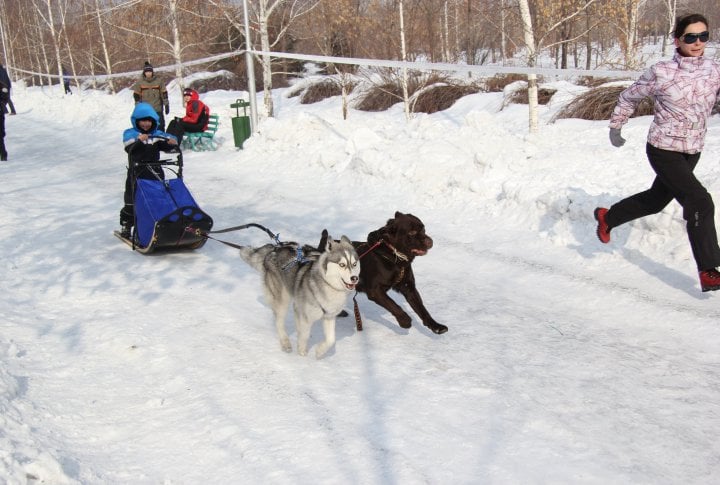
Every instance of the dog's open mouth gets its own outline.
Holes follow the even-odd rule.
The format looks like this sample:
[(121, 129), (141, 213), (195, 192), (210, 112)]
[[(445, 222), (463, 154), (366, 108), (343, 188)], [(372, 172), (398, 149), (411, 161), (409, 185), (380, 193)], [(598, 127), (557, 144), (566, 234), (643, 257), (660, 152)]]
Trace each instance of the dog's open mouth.
[(345, 284), (346, 289), (351, 290), (355, 289), (356, 285), (356, 283), (348, 283), (343, 280), (344, 286)]
[(412, 248), (411, 253), (418, 256), (422, 256), (427, 254), (427, 250), (423, 249), (413, 249)]

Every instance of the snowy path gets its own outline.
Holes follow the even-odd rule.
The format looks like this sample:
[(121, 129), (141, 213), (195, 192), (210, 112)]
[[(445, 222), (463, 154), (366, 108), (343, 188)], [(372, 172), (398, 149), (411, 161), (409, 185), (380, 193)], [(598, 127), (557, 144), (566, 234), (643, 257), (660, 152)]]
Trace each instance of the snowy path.
[[(11, 136), (16, 152), (23, 157), (1, 167), (0, 248), (4, 268), (0, 329), (0, 391), (0, 450), (0, 476), (15, 484), (35, 476), (49, 483), (361, 483), (710, 483), (719, 471), (717, 433), (720, 428), (720, 372), (717, 298), (701, 294), (686, 268), (671, 268), (633, 250), (599, 248), (592, 239), (590, 220), (575, 222), (589, 229), (584, 248), (554, 244), (521, 228), (503, 228), (503, 213), (477, 221), (478, 207), (453, 212), (427, 201), (418, 209), (437, 245), (414, 269), (427, 307), (451, 331), (436, 337), (414, 319), (412, 330), (401, 330), (387, 313), (359, 297), (366, 330), (356, 334), (352, 318), (338, 320), (338, 345), (323, 361), (280, 352), (257, 277), (229, 248), (211, 241), (199, 251), (146, 257), (133, 253), (113, 238), (124, 176), (118, 130), (88, 131), (81, 144), (59, 124), (47, 124), (36, 111), (13, 120), (14, 133), (32, 133), (32, 139), (52, 139), (53, 148)], [(186, 181), (218, 228), (248, 222), (263, 222), (287, 239), (313, 242), (326, 221), (355, 239), (384, 223), (396, 208), (404, 210), (423, 196), (401, 191), (383, 200), (337, 189), (337, 184), (352, 172), (326, 174), (314, 168), (307, 178), (281, 177), (282, 161), (222, 149), (215, 154), (188, 154)], [(263, 233), (246, 232), (228, 237), (265, 244)], [(383, 180), (372, 178), (353, 187), (367, 192)]]

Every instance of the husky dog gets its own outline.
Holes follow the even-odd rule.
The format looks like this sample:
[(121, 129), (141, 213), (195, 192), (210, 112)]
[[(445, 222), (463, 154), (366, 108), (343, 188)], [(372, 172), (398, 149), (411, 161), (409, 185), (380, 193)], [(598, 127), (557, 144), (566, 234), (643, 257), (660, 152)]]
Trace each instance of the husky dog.
[(297, 333), (297, 346), (299, 355), (307, 355), (307, 345), (312, 325), (322, 317), (325, 340), (316, 347), (316, 358), (322, 357), (335, 343), (335, 317), (342, 309), (350, 292), (354, 290), (359, 278), (360, 268), (359, 258), (350, 240), (344, 236), (336, 242), (323, 231), (323, 240), (327, 241), (324, 246), (318, 249), (293, 243), (284, 243), (280, 245), (268, 244), (261, 247), (240, 247), (240, 254), (243, 260), (262, 274), (265, 294), (273, 312), (282, 351), (292, 352), (292, 346), (285, 328), (285, 318), (289, 308), (290, 302), (294, 300), (294, 314)]

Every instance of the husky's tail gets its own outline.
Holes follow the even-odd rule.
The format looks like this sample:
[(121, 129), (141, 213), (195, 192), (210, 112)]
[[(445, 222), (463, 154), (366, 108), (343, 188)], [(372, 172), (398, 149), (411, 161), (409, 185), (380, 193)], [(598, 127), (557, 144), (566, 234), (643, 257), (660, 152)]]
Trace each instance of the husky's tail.
[(263, 264), (266, 257), (276, 247), (270, 243), (261, 247), (257, 247), (243, 246), (239, 248), (239, 252), (242, 259), (249, 265), (259, 272), (263, 272)]

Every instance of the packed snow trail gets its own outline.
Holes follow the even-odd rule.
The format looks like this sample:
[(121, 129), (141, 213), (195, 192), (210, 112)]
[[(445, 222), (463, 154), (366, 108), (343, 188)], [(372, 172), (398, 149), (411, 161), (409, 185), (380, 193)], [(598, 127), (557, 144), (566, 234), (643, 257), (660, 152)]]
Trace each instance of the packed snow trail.
[[(420, 117), (408, 128), (400, 111), (376, 114), (356, 113), (344, 124), (333, 101), (302, 107), (279, 97), (277, 120), (268, 120), (240, 153), (232, 148), (229, 122), (221, 126), (219, 151), (187, 154), (185, 181), (218, 228), (257, 221), (288, 240), (315, 243), (322, 228), (360, 240), (399, 210), (421, 216), (436, 246), (413, 264), (418, 286), (429, 311), (450, 332), (435, 336), (413, 316), (413, 328), (403, 331), (388, 313), (359, 295), (365, 330), (356, 333), (353, 318), (338, 319), (336, 347), (322, 360), (281, 353), (258, 276), (242, 262), (234, 250), (211, 240), (198, 251), (142, 256), (115, 239), (125, 174), (125, 157), (120, 141), (132, 101), (127, 93), (112, 97), (97, 93), (60, 99), (29, 91), (15, 103), (43, 107), (8, 120), (10, 161), (1, 165), (0, 248), (4, 273), (0, 304), (0, 479), (9, 483), (209, 483), (240, 476), (252, 483), (556, 483), (710, 483), (719, 472), (720, 379), (717, 295), (700, 293), (677, 220), (652, 220), (619, 230), (608, 247), (595, 241), (592, 207), (632, 188), (594, 185), (603, 171), (642, 150), (631, 146), (624, 154), (598, 148), (591, 156), (610, 159), (601, 167), (571, 144), (607, 136), (604, 125), (581, 122), (547, 128), (546, 141), (516, 139), (503, 162), (478, 163), (485, 153), (471, 154), (475, 141), (464, 143), (465, 158), (441, 139), (429, 163), (421, 143), (428, 132), (454, 137), (482, 130), (495, 151), (503, 142), (504, 130), (523, 125), (516, 114), (476, 112), (469, 101), (443, 115)], [(230, 106), (238, 93), (220, 92), (206, 95), (210, 106)], [(577, 155), (571, 161), (537, 148), (554, 141)], [(267, 242), (263, 233), (243, 231), (228, 239), (245, 243)], [(469, 178), (481, 164), (486, 177), (448, 180), (448, 164)], [(526, 153), (534, 153), (530, 171), (547, 170), (541, 178), (525, 174)], [(311, 336), (310, 353), (323, 335), (317, 327)], [(625, 166), (639, 180), (643, 168)], [(390, 139), (404, 150), (388, 149)]]

